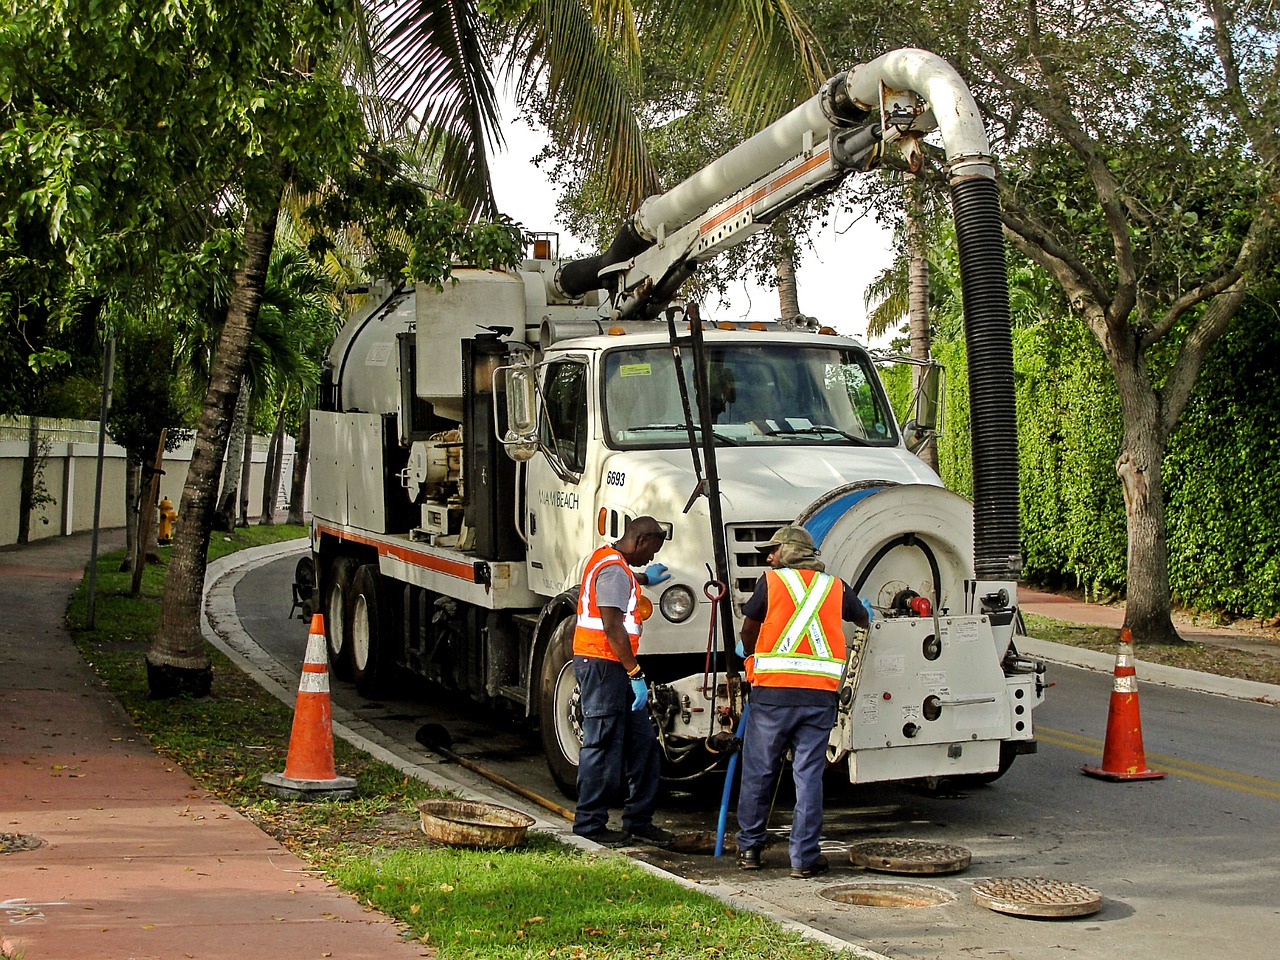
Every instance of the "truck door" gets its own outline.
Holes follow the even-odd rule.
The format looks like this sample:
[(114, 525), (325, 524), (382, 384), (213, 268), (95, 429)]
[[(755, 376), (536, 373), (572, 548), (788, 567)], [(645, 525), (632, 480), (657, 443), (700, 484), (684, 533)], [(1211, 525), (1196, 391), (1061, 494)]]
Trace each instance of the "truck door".
[(593, 437), (593, 398), (590, 389), (590, 366), (582, 359), (559, 359), (544, 365), (542, 387), (543, 402), (539, 425), (539, 440), (543, 453), (527, 461), (523, 525), (528, 539), (529, 585), (538, 592), (555, 594), (573, 583), (577, 568), (595, 542), (591, 532), (595, 485), (590, 468), (596, 458), (598, 443)]

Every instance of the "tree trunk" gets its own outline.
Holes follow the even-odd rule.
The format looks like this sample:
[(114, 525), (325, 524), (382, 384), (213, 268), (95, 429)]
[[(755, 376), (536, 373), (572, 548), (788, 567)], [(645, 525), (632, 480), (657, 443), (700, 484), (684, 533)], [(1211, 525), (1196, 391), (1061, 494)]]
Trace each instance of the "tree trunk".
[(38, 416), (33, 415), (28, 418), (27, 455), (23, 462), (20, 481), (19, 523), (16, 543), (25, 545), (30, 539), (30, 525), (34, 506), (36, 477), (39, 466), (40, 454), (39, 440), (40, 420)]
[[(929, 277), (927, 236), (922, 197), (923, 186), (918, 175), (908, 173), (905, 230), (909, 259), (908, 324), (911, 358), (923, 362), (930, 359), (931, 340), (928, 297)], [(939, 470), (936, 436), (931, 435), (915, 452), (935, 473)], [(925, 368), (916, 365), (913, 369), (913, 392), (919, 394)]]
[(1172, 622), (1162, 465), (1167, 438), (1162, 430), (1159, 400), (1140, 360), (1132, 355), (1129, 342), (1121, 340), (1107, 353), (1115, 374), (1123, 415), (1124, 429), (1116, 470), (1123, 487), (1128, 531), (1125, 626), (1129, 628), (1136, 643), (1182, 643)]
[(125, 514), (125, 531), (126, 539), (125, 550), (119, 568), (120, 572), (132, 571), (134, 557), (136, 553), (136, 540), (139, 493), (141, 481), (141, 466), (132, 455), (126, 459), (125, 490), (126, 507)]
[(798, 288), (796, 274), (796, 246), (794, 236), (787, 217), (779, 217), (771, 227), (774, 236), (780, 317), (785, 320), (792, 319), (801, 315), (798, 302)]
[(159, 552), (155, 537), (155, 528), (152, 522), (157, 507), (160, 481), (163, 465), (167, 428), (161, 428), (156, 453), (151, 469), (145, 497), (141, 498), (138, 513), (136, 561), (132, 574), (130, 597), (140, 596), (142, 575), (147, 562), (159, 563)]
[(248, 506), (250, 498), (250, 486), (253, 457), (253, 442), (254, 436), (251, 429), (247, 429), (246, 434), (240, 471), (240, 480), (238, 490), (238, 505), (236, 513), (237, 520), (235, 525), (242, 527), (248, 527)]
[(231, 532), (235, 527), (236, 507), (241, 472), (240, 468), (247, 431), (250, 389), (246, 378), (241, 376), (232, 422), (225, 469), (222, 474), (222, 486), (215, 510), (213, 529)]
[(275, 208), (261, 225), (249, 221), (245, 227), (245, 264), (235, 273), (226, 319), (214, 357), (209, 387), (200, 417), (195, 444), (179, 511), (183, 521), (177, 527), (166, 575), (157, 634), (147, 653), (148, 683), (152, 697), (167, 697), (186, 692), (200, 697), (209, 694), (213, 673), (200, 628), (200, 610), (214, 502), (213, 492), (226, 449), (227, 436), (263, 294), (279, 209)]
[(304, 523), (304, 514), (303, 505), (305, 497), (305, 488), (309, 456), (309, 411), (304, 409), (299, 434), (296, 440), (292, 476), (287, 523), (300, 525)]
[(273, 523), (280, 486), (283, 457), (283, 443), (285, 420), (284, 398), (282, 399), (277, 418), (270, 440), (264, 474), (262, 509), (260, 524), (269, 525)]

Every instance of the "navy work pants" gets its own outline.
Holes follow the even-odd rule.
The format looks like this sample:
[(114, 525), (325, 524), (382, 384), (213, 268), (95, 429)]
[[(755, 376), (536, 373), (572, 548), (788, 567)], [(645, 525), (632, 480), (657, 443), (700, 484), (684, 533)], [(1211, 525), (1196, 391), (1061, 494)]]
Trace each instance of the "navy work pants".
[(607, 826), (609, 807), (621, 797), (625, 783), (626, 797), (622, 815), (623, 830), (651, 827), (660, 788), (660, 750), (647, 707), (633, 711), (634, 694), (624, 669), (619, 662), (594, 657), (574, 656), (574, 672), (579, 688), (583, 722), (583, 736), (577, 780), (578, 796), (573, 832), (580, 835), (589, 835)]
[(793, 749), (792, 770), (796, 796), (789, 846), (790, 860), (794, 868), (803, 869), (811, 867), (819, 857), (823, 818), (823, 778), (826, 762), (826, 749), (836, 714), (836, 706), (778, 705), (752, 701), (741, 753), (742, 774), (737, 809), (739, 850), (764, 846), (767, 834), (766, 825), (772, 797), (772, 789), (788, 747)]

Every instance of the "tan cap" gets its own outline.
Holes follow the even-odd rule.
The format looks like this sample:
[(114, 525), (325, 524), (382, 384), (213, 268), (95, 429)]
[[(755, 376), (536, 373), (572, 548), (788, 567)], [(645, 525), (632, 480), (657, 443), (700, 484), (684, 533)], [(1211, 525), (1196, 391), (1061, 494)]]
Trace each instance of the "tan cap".
[(771, 549), (776, 546), (787, 544), (800, 547), (816, 555), (818, 552), (811, 534), (801, 525), (787, 525), (778, 529), (769, 540), (759, 545), (761, 549)]

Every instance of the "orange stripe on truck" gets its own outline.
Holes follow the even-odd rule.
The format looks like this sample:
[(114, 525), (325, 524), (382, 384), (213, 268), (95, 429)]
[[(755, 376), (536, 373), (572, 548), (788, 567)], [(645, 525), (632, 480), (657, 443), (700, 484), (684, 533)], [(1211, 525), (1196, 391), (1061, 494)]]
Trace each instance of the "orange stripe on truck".
[(392, 557), (406, 563), (455, 577), (472, 583), (476, 583), (474, 566), (471, 564), (420, 552), (405, 546), (388, 543), (337, 529), (323, 524), (318, 524), (320, 531), (331, 535), (341, 540), (359, 543), (375, 547), (380, 556)]

